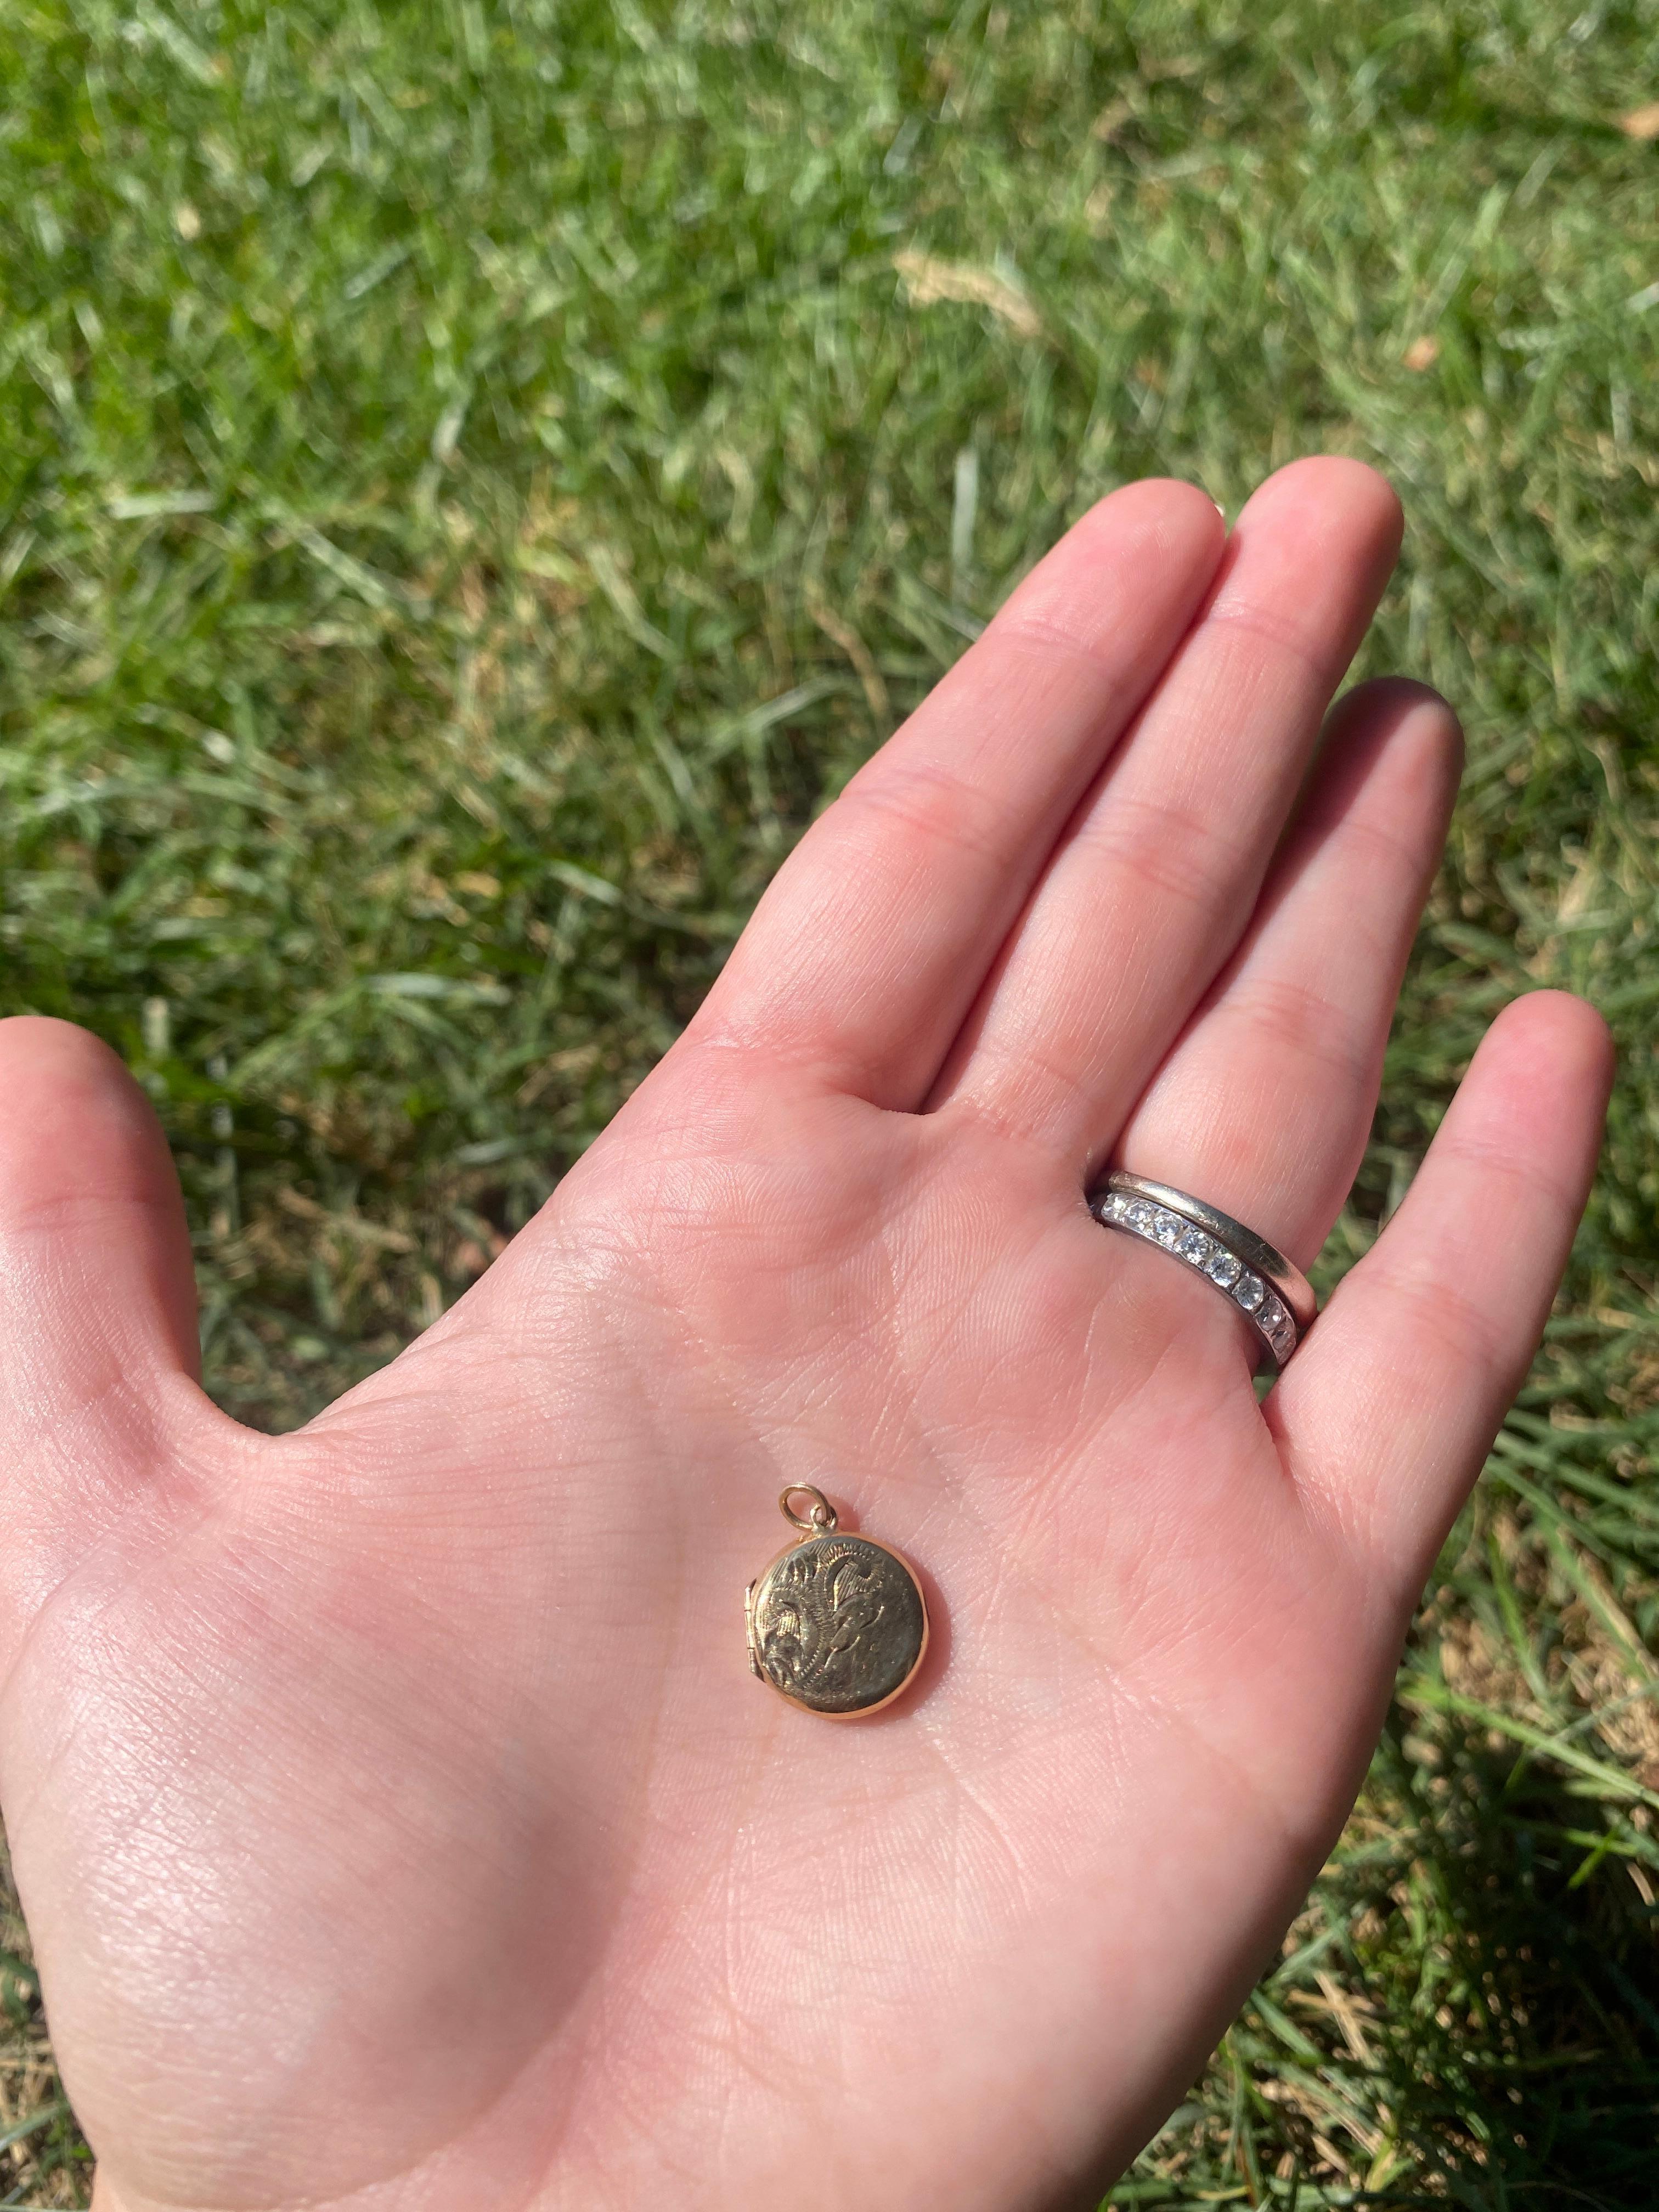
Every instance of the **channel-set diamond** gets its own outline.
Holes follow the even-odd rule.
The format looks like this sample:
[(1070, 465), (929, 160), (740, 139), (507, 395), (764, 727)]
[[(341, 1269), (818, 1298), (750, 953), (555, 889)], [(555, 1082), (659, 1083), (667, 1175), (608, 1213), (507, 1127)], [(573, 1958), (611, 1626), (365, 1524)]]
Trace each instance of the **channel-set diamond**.
[(1201, 1273), (1232, 1297), (1261, 1332), (1280, 1367), (1295, 1349), (1299, 1334), (1295, 1320), (1273, 1287), (1218, 1239), (1172, 1209), (1122, 1191), (1109, 1191), (1091, 1200), (1091, 1207), (1100, 1222), (1120, 1228), (1158, 1244)]

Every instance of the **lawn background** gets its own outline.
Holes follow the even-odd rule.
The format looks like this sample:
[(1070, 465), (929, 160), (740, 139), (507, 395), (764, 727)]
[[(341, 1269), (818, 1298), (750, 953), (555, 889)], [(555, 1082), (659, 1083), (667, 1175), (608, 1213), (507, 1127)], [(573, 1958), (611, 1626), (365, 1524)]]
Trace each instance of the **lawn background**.
[[(5, 1004), (87, 1021), (127, 1054), (163, 1114), (190, 1198), (212, 1389), (247, 1419), (288, 1426), (391, 1353), (485, 1266), (681, 1026), (798, 830), (955, 656), (1017, 575), (1101, 491), (1148, 471), (1191, 475), (1232, 511), (1270, 465), (1319, 447), (1363, 454), (1392, 475), (1410, 517), (1403, 565), (1364, 663), (1431, 678), (1465, 715), (1471, 753), (1461, 810), (1408, 984), (1367, 1167), (1325, 1258), (1328, 1286), (1400, 1195), (1485, 1021), (1511, 994), (1550, 981), (1589, 991), (1619, 1032), (1622, 1065), (1603, 1172), (1545, 1352), (1430, 1591), (1363, 1803), (1275, 1972), (1114, 2203), (1645, 2207), (1659, 2202), (1659, 1473), (1658, 754), (1651, 635), (1658, 563), (1659, 103), (1659, 11), (1615, 4), (918, 5), (915, 0), (479, 0), (326, 7), (9, 0), (0, 24), (0, 988)], [(20, 1923), (0, 1931), (0, 2204), (81, 2204), (88, 2168), (55, 2082)]]

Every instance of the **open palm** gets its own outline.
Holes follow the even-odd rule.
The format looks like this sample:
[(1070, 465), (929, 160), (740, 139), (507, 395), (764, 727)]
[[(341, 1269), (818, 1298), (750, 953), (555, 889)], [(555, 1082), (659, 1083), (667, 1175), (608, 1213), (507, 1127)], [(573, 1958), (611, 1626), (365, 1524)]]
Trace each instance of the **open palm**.
[[(1456, 725), (1416, 686), (1371, 685), (1323, 720), (1396, 550), (1393, 495), (1358, 464), (1322, 460), (1281, 471), (1226, 535), (1210, 501), (1179, 483), (1131, 485), (1089, 514), (801, 844), (686, 1036), (487, 1277), (402, 1358), (297, 1435), (269, 1440), (232, 1425), (198, 1390), (187, 1241), (160, 1132), (118, 1063), (77, 1030), (27, 1019), (0, 1028), (0, 1269), (5, 1492), (0, 1790), (66, 2082), (100, 2160), (99, 2203), (126, 2212), (270, 2208), (996, 2208), (1073, 2203), (1130, 2158), (1188, 2081), (1296, 1908), (1364, 1772), (1414, 1596), (1535, 1342), (1583, 1198), (1607, 1071), (1601, 1025), (1577, 1001), (1539, 994), (1497, 1023), (1404, 1206), (1263, 1402), (1243, 1319), (1196, 1276), (1090, 1218), (1084, 1193), (1112, 1162), (1198, 1192), (1308, 1262), (1337, 1214), (1367, 1133), (1395, 990), (1456, 783)], [(921, 1569), (936, 1635), (904, 1701), (849, 1728), (789, 1708), (748, 1673), (741, 1592), (786, 1537), (774, 1500), (806, 1481)]]

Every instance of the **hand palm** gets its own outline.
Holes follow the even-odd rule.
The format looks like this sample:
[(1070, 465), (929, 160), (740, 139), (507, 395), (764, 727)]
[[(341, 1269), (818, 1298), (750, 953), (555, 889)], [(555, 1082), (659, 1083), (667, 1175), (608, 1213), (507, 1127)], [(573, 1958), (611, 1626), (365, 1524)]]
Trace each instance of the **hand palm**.
[[(1358, 1784), (1415, 1588), (1537, 1327), (1591, 1150), (1601, 1047), (1580, 1010), (1553, 1000), (1507, 1023), (1408, 1208), (1267, 1405), (1257, 1407), (1238, 1317), (1164, 1257), (1097, 1228), (1080, 1202), (1086, 1172), (1113, 1152), (1229, 1204), (1305, 1256), (1323, 1235), (1363, 1138), (1386, 1010), (1446, 794), (1444, 716), (1417, 694), (1363, 699), (1278, 861), (1243, 952), (1200, 886), (1233, 892), (1268, 866), (1312, 708), (1274, 701), (1282, 790), (1231, 865), (1204, 842), (1190, 875), (1096, 825), (1135, 820), (1134, 759), (1195, 724), (1188, 690), (1216, 638), (1255, 665), (1311, 649), (1226, 616), (1250, 577), (1250, 541), (1177, 652), (1216, 558), (1192, 495), (1146, 486), (1085, 523), (787, 870), (703, 1016), (489, 1276), (403, 1358), (295, 1437), (257, 1440), (218, 1417), (181, 1376), (176, 1208), (127, 1097), (73, 1034), (25, 1024), (12, 1049), (103, 1168), (41, 1206), (39, 1146), (13, 1172), (12, 1276), (59, 1324), (95, 1295), (104, 1334), (71, 1373), (48, 1336), (15, 1398), (40, 1441), (15, 1481), (29, 1536), (9, 1574), (15, 1629), (0, 1779), (70, 2086), (123, 2206), (467, 2205), (696, 2203), (1037, 2204), (1126, 2159), (1182, 2087), (1297, 1903)], [(740, 1591), (786, 1537), (772, 1502), (784, 1481), (810, 1481), (922, 1568), (937, 1643), (905, 1703), (849, 1729), (787, 1709), (746, 1672)], [(1109, 551), (1154, 499), (1170, 582), (1113, 611), (1151, 674), (1087, 665), (1119, 723), (1162, 680), (1103, 778), (1109, 728), (1045, 798), (1049, 829), (975, 807), (970, 732), (1009, 710), (998, 653), (1066, 663), (1053, 598), (1091, 526)], [(1339, 665), (1369, 609), (1388, 519), (1370, 478), (1334, 464), (1281, 477), (1256, 509), (1257, 571), (1311, 508), (1344, 543), (1324, 642)], [(1355, 1046), (1286, 1012), (1335, 884), (1372, 980), (1329, 988)], [(1504, 1141), (1527, 1170), (1504, 1194), (1533, 1262), (1503, 1273), (1475, 1252)], [(1083, 1049), (1067, 1010), (1081, 1004), (1112, 1036)], [(1355, 901), (1358, 851), (1395, 853)]]

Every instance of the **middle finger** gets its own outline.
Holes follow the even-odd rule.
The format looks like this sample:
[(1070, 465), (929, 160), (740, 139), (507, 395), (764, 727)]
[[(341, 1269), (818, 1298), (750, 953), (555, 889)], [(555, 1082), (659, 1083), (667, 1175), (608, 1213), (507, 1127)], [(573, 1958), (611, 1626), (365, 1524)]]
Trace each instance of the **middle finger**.
[(1398, 553), (1399, 503), (1386, 481), (1359, 462), (1322, 458), (1294, 464), (1271, 477), (1243, 509), (1209, 606), (1176, 657), (1127, 740), (1085, 802), (1031, 897), (951, 1054), (931, 1103), (963, 1103), (1095, 1164), (1244, 929), (1334, 691), (1371, 617)]

